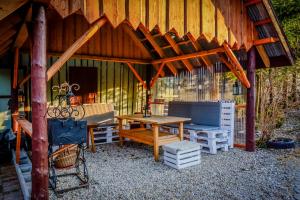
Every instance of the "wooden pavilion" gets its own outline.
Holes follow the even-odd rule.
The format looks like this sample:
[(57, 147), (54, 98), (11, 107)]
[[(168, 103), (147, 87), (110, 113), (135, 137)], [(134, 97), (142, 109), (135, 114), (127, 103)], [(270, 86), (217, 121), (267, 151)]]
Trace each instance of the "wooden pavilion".
[[(85, 66), (99, 69), (95, 87), (101, 88), (96, 93), (99, 100), (111, 98), (107, 93), (109, 84), (114, 88), (126, 79), (128, 92), (126, 106), (128, 111), (133, 112), (137, 91), (143, 93), (151, 88), (159, 77), (176, 75), (184, 70), (191, 71), (196, 68), (205, 66), (209, 69), (213, 68), (216, 62), (220, 62), (235, 75), (247, 90), (246, 150), (254, 151), (255, 147), (254, 135), (255, 107), (255, 69), (293, 65), (294, 59), (290, 47), (269, 0), (135, 0), (5, 0), (0, 2), (0, 58), (1, 68), (7, 68), (11, 73), (11, 82), (12, 90), (6, 94), (0, 94), (2, 98), (13, 98), (11, 111), (15, 117), (18, 109), (17, 99), (18, 95), (18, 88), (24, 87), (27, 105), (32, 112), (32, 147), (33, 151), (32, 194), (33, 199), (48, 198), (48, 177), (47, 126), (45, 117), (47, 102), (52, 101), (52, 95), (49, 89), (53, 84), (65, 81), (70, 81), (72, 72), (75, 79), (80, 77), (81, 71), (77, 72), (71, 71), (72, 66)], [(112, 89), (112, 102), (116, 101), (116, 90)], [(124, 100), (119, 98), (119, 107), (123, 106)], [(92, 75), (85, 79), (93, 83)], [(106, 92), (101, 92), (102, 88), (106, 88)], [(139, 82), (139, 88), (134, 87)], [(93, 70), (88, 73), (93, 74)]]

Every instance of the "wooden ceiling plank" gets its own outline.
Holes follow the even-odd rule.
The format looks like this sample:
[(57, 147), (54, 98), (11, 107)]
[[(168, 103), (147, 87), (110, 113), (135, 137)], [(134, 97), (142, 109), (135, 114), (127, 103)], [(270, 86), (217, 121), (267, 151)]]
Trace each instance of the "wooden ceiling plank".
[[(175, 41), (174, 41), (169, 33), (166, 33), (164, 36), (165, 38), (171, 46), (173, 50), (174, 50), (177, 55), (181, 55), (184, 54), (180, 48), (179, 45), (177, 45)], [(189, 60), (183, 60), (181, 61), (188, 70), (190, 73), (193, 69), (193, 65), (190, 62)]]
[(8, 40), (15, 35), (17, 31), (13, 29), (11, 29), (9, 30), (2, 35), (1, 35), (0, 39), (0, 43), (3, 42), (7, 41)]
[(0, 44), (0, 51), (2, 51), (2, 50), (7, 48), (11, 46), (10, 45), (13, 43), (13, 39), (9, 39), (11, 40), (7, 40)]
[[(165, 58), (166, 56), (164, 52), (151, 35), (149, 31), (141, 24), (139, 25), (139, 29), (144, 35), (153, 47), (157, 52), (161, 58)], [(173, 75), (177, 75), (178, 74), (177, 70), (172, 63), (167, 63), (167, 66), (173, 74)]]

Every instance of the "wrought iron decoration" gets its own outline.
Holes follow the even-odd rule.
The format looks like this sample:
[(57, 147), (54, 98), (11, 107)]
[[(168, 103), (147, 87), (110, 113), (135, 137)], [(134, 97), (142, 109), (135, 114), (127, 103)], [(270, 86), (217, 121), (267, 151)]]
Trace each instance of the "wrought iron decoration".
[(80, 120), (84, 118), (85, 112), (84, 108), (82, 104), (74, 106), (75, 105), (71, 105), (71, 97), (75, 96), (73, 92), (73, 90), (78, 91), (81, 87), (77, 84), (70, 84), (66, 82), (65, 83), (51, 87), (53, 92), (58, 92), (54, 99), (55, 105), (51, 106), (49, 106), (47, 110), (47, 114), (50, 118), (54, 118), (62, 120), (73, 118), (77, 120)]

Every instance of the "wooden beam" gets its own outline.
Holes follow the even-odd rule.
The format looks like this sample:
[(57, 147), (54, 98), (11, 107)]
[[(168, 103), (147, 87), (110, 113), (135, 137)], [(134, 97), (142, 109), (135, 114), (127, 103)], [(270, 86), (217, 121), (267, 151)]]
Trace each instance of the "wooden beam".
[(229, 44), (224, 43), (223, 45), (225, 50), (225, 53), (231, 62), (234, 67), (234, 71), (236, 71), (237, 77), (246, 88), (249, 88), (250, 86), (250, 84), (243, 69), (235, 55), (232, 51), (228, 45)]
[(179, 61), (179, 60), (195, 58), (200, 57), (211, 55), (215, 55), (215, 54), (224, 52), (224, 48), (220, 47), (221, 48), (212, 49), (210, 50), (197, 52), (183, 55), (172, 57), (165, 58), (154, 60), (153, 59), (152, 64), (156, 64), (164, 62), (166, 63), (170, 62)]
[[(136, 34), (134, 29), (133, 29), (130, 24), (127, 20), (123, 22), (126, 23), (126, 27), (125, 25), (124, 28), (125, 31), (130, 37), (134, 42), (140, 49), (143, 53), (147, 55), (151, 58), (152, 58), (152, 55), (151, 54), (142, 43)], [(158, 65), (153, 65), (153, 66), (156, 70), (157, 72), (159, 68)], [(160, 75), (161, 76), (165, 76), (165, 74), (163, 70)]]
[(14, 47), (19, 48), (21, 48), (25, 42), (28, 37), (28, 32), (27, 27), (25, 23), (24, 22), (21, 26), (21, 27), (18, 33), (14, 43)]
[(65, 52), (47, 71), (47, 80), (49, 81), (63, 65), (72, 55), (86, 43), (89, 39), (93, 37), (96, 32), (106, 23), (107, 19), (106, 18), (102, 18), (98, 20), (97, 20), (92, 27), (87, 30), (81, 37), (68, 48)]
[(28, 31), (26, 23), (31, 21), (32, 15), (32, 8), (30, 5), (30, 8), (28, 10), (23, 23), (21, 26), (21, 28), (19, 30), (14, 43), (14, 47), (19, 48), (21, 48), (27, 39), (28, 37)]
[(256, 4), (261, 3), (261, 0), (248, 0), (248, 1), (244, 3), (245, 8), (246, 7)]
[[(198, 52), (202, 50), (201, 46), (199, 44), (196, 40), (191, 33), (188, 32), (186, 35), (191, 42), (191, 43), (196, 51)], [(209, 58), (208, 58), (204, 56), (202, 57), (200, 57), (204, 64), (208, 67), (210, 71), (212, 71), (212, 67), (213, 65)]]
[(1, 43), (8, 40), (12, 37), (17, 33), (17, 31), (13, 29), (11, 29), (7, 30), (4, 34), (3, 32), (3, 36), (2, 34), (0, 38), (0, 43)]
[[(109, 61), (121, 63), (127, 63), (142, 64), (151, 64), (151, 60), (141, 59), (122, 58), (120, 57), (109, 57), (93, 55), (75, 54), (70, 57), (70, 58), (74, 58), (90, 60), (101, 61)], [(50, 52), (49, 51), (48, 56), (54, 56), (59, 57), (63, 55), (60, 53), (54, 52)]]
[[(173, 50), (174, 50), (177, 55), (181, 55), (184, 54), (180, 48), (172, 38), (170, 34), (168, 33), (166, 33), (164, 37), (165, 37), (165, 38), (171, 46)], [(181, 61), (188, 70), (190, 73), (193, 69), (193, 65), (190, 62), (189, 60), (181, 60)]]
[(143, 86), (146, 90), (147, 88), (146, 83), (144, 82), (138, 73), (132, 65), (131, 63), (127, 62), (127, 64), (128, 66), (135, 76)]
[(46, 40), (47, 42), (46, 33), (46, 15), (44, 7), (40, 6), (37, 10), (37, 13), (34, 21), (33, 32), (32, 58), (31, 69), (32, 85), (31, 89), (32, 109), (32, 188), (31, 199), (47, 199), (48, 197), (48, 147), (47, 120), (45, 116), (47, 109), (47, 99), (46, 95), (47, 91), (46, 73), (47, 53)]
[(15, 48), (14, 57), (14, 63), (13, 78), (13, 89), (17, 89), (18, 75), (19, 58), (19, 48)]
[[(157, 52), (161, 58), (165, 58), (166, 56), (164, 52), (161, 48), (156, 42), (148, 30), (141, 24), (139, 26), (139, 30), (142, 32), (149, 42)], [(167, 63), (167, 66), (174, 75), (177, 75), (178, 74), (177, 70), (172, 63)], [(156, 64), (158, 63), (154, 63), (152, 64)]]
[(247, 70), (247, 76), (251, 84), (251, 87), (247, 89), (247, 94), (246, 113), (246, 150), (249, 151), (255, 151), (255, 100), (255, 87), (256, 89), (255, 82), (256, 54), (255, 49), (253, 46), (249, 51), (247, 55), (248, 59)]
[(271, 18), (267, 18), (259, 21), (254, 22), (254, 25), (257, 26), (266, 25), (264, 24), (272, 23), (272, 22)]
[(30, 73), (29, 75), (28, 73), (23, 79), (19, 81), (18, 86), (19, 84), (19, 87), (23, 86), (31, 77)]
[(161, 63), (158, 71), (154, 78), (153, 78), (150, 83), (150, 87), (151, 89), (154, 85), (159, 76), (160, 72), (161, 70), (162, 72), (164, 65), (165, 67), (165, 63), (163, 63), (165, 62)]
[(270, 67), (270, 61), (269, 57), (266, 52), (264, 46), (260, 45), (262, 46), (256, 46), (256, 48), (265, 66), (266, 67)]
[(253, 45), (255, 45), (255, 46), (268, 44), (278, 42), (279, 40), (278, 38), (270, 37), (269, 38), (265, 38), (256, 40), (253, 41)]

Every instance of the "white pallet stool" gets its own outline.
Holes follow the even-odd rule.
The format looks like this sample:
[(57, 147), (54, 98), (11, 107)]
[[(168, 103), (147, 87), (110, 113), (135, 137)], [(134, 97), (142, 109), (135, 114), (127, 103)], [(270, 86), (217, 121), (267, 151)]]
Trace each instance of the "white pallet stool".
[(202, 147), (202, 149), (201, 151), (212, 154), (216, 154), (218, 149), (220, 149), (224, 151), (228, 151), (229, 144), (228, 141), (228, 131), (224, 130), (220, 130), (208, 131), (197, 132), (193, 130), (189, 130), (190, 134), (190, 139), (191, 141), (199, 143)]
[(197, 143), (192, 142), (184, 140), (185, 141), (176, 142), (168, 144), (163, 146), (164, 154), (164, 163), (169, 166), (176, 169), (181, 169), (199, 164), (200, 164), (201, 158), (201, 146)]
[(104, 144), (108, 143), (117, 142), (119, 141), (118, 131), (115, 126), (106, 126), (102, 127), (99, 127), (94, 129), (94, 141), (96, 145), (99, 144)]

